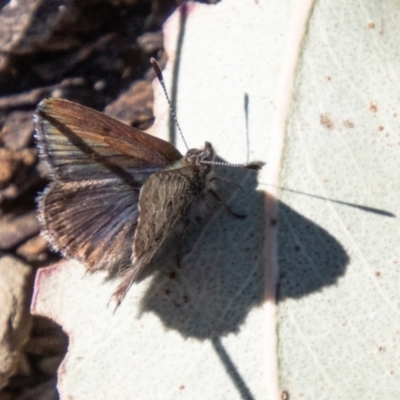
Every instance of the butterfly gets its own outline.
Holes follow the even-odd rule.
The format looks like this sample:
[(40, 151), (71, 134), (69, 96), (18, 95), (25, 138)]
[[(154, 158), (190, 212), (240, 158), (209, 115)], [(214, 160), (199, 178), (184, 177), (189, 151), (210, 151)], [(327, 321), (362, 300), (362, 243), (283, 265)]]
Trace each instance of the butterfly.
[[(40, 103), (35, 114), (36, 139), (40, 156), (49, 166), (51, 173), (51, 183), (38, 199), (39, 218), (44, 236), (55, 250), (61, 252), (66, 258), (74, 258), (85, 264), (90, 271), (102, 270), (117, 271), (123, 278), (113, 297), (118, 307), (131, 286), (166, 241), (180, 221), (187, 222), (192, 210), (208, 190), (221, 202), (223, 202), (211, 187), (214, 148), (207, 141), (203, 149), (190, 149), (184, 156), (171, 144), (85, 106), (64, 99), (50, 98)], [(260, 169), (257, 164), (246, 166), (252, 169)]]

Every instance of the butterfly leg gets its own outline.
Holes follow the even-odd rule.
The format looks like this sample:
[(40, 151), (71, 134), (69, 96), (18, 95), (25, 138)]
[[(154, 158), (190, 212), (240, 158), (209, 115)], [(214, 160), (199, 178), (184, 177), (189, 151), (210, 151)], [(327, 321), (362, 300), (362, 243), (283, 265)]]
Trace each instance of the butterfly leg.
[(209, 189), (209, 193), (213, 195), (225, 208), (231, 215), (237, 218), (243, 219), (246, 218), (246, 215), (243, 215), (235, 213), (229, 206), (229, 205), (225, 203), (223, 199), (221, 198), (219, 194), (212, 189)]
[(177, 247), (177, 252), (176, 256), (177, 264), (178, 268), (182, 268), (181, 263), (181, 258), (183, 245), (187, 230), (190, 223), (189, 219), (188, 221), (187, 219), (183, 228), (181, 237)]

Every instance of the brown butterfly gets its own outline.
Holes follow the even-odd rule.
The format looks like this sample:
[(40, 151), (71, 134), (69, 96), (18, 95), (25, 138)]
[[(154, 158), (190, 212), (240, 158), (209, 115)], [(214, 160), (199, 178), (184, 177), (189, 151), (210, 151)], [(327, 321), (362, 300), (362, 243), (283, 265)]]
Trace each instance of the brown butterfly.
[[(53, 248), (69, 258), (75, 258), (87, 265), (90, 271), (104, 269), (121, 273), (123, 279), (113, 296), (118, 306), (139, 274), (150, 262), (179, 222), (189, 220), (191, 211), (208, 191), (223, 202), (210, 186), (214, 151), (212, 145), (206, 141), (204, 149), (190, 149), (184, 156), (171, 144), (118, 121), (90, 108), (62, 99), (51, 98), (40, 102), (35, 115), (36, 137), (41, 157), (50, 165), (52, 182), (39, 199), (39, 217), (45, 236)], [(260, 169), (257, 164), (246, 166), (252, 169)]]

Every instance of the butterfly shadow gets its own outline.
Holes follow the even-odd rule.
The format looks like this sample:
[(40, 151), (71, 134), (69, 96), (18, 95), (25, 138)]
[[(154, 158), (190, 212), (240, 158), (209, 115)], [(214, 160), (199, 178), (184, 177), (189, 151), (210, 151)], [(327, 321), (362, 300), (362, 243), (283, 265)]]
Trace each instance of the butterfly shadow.
[[(266, 197), (264, 192), (256, 191), (257, 175), (254, 171), (218, 168), (218, 176), (239, 183), (243, 189), (238, 189), (219, 184), (218, 192), (236, 212), (247, 214), (246, 219), (238, 219), (227, 213), (221, 205), (215, 205), (216, 212), (212, 217), (190, 227), (184, 243), (181, 267), (176, 263), (176, 244), (180, 239), (179, 235), (175, 236), (142, 278), (152, 274), (153, 278), (141, 302), (142, 313), (150, 312), (156, 314), (167, 328), (178, 331), (182, 336), (210, 341), (224, 368), (243, 399), (251, 400), (255, 398), (221, 341), (222, 336), (239, 332), (249, 312), (255, 307), (261, 306), (266, 299), (276, 297), (280, 302), (288, 298), (300, 298), (335, 283), (345, 272), (349, 259), (343, 247), (332, 235), (285, 204), (280, 202), (277, 222), (268, 215), (268, 204), (277, 200)], [(278, 229), (278, 255), (279, 273), (277, 294), (268, 281), (271, 274), (266, 254), (268, 229)]]
[(252, 171), (220, 168), (217, 175), (240, 184), (243, 189), (236, 189), (220, 183), (218, 191), (235, 212), (247, 214), (246, 219), (238, 219), (227, 213), (221, 205), (215, 204), (216, 211), (214, 215), (195, 226), (190, 226), (184, 242), (181, 266), (176, 263), (176, 243), (181, 238), (177, 234), (166, 247), (158, 259), (148, 270), (146, 274), (154, 274), (153, 279), (141, 302), (142, 312), (151, 312), (157, 314), (167, 328), (176, 330), (186, 337), (192, 337), (200, 340), (211, 339), (238, 332), (250, 310), (261, 305), (268, 298), (275, 295), (269, 292), (268, 280), (271, 272), (267, 270), (266, 244), (268, 224), (273, 229), (278, 228), (278, 255), (279, 273), (277, 297), (279, 301), (289, 298), (299, 298), (333, 284), (344, 274), (349, 258), (341, 244), (328, 232), (283, 203), (279, 201), (278, 221), (269, 220), (265, 193), (255, 190), (258, 176)]

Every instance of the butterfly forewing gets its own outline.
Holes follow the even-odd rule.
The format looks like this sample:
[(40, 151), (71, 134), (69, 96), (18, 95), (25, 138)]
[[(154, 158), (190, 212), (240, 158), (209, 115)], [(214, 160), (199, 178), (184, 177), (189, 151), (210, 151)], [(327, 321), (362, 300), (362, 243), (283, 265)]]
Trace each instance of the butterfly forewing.
[(50, 165), (57, 179), (74, 181), (92, 179), (105, 179), (111, 177), (120, 176), (124, 179), (135, 178), (140, 181), (160, 169), (164, 168), (182, 158), (181, 154), (169, 143), (120, 122), (94, 110), (75, 103), (60, 99), (48, 99), (40, 102), (36, 115), (36, 121), (37, 139), (41, 154)]

